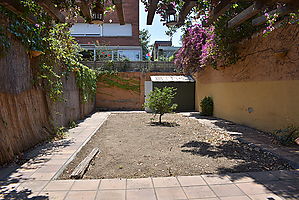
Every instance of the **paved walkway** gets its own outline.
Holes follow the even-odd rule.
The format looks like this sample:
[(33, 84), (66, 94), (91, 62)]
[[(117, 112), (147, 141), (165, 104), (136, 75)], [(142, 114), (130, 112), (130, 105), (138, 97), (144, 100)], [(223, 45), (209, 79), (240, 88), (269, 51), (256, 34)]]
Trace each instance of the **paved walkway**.
[(105, 179), (83, 180), (55, 180), (65, 167), (75, 156), (85, 144), (105, 121), (110, 113), (106, 112), (100, 112), (94, 114), (85, 120), (69, 132), (69, 138), (62, 141), (47, 144), (36, 148), (30, 153), (29, 157), (34, 157), (21, 166), (11, 166), (0, 170), (0, 199), (27, 199), (42, 200), (46, 199), (69, 200), (96, 200), (180, 200), (234, 200), (270, 200), (293, 199), (299, 199), (299, 171), (277, 171), (263, 172), (237, 173), (222, 175), (212, 175), (190, 176), (167, 177), (132, 179)]

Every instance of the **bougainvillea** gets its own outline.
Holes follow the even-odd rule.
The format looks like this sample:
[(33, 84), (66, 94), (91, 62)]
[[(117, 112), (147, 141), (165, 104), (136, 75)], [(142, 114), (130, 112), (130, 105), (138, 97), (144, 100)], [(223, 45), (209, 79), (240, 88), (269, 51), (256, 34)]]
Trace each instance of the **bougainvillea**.
[[(269, 13), (265, 12), (264, 15), (266, 18), (267, 19), (266, 24), (267, 25), (265, 29), (263, 31), (263, 36), (267, 36), (268, 35), (274, 30), (277, 28), (287, 24), (299, 24), (299, 10), (295, 11), (291, 13), (288, 15), (282, 17), (278, 14), (280, 13), (273, 13), (273, 11)], [(277, 9), (281, 8), (283, 6), (279, 4), (277, 5)], [(281, 20), (278, 20), (279, 19)]]
[[(169, 29), (166, 34), (171, 37), (180, 27), (185, 32), (182, 43), (183, 43), (182, 47), (176, 55), (175, 64), (182, 68), (187, 72), (193, 72), (197, 71), (205, 66), (210, 65), (214, 67), (223, 66), (228, 66), (237, 62), (240, 58), (239, 44), (242, 40), (250, 38), (254, 33), (263, 32), (264, 37), (276, 28), (281, 27), (286, 24), (299, 24), (299, 10), (295, 10), (291, 13), (287, 15), (275, 13), (279, 9), (286, 4), (276, 3), (268, 6), (264, 10), (264, 14), (267, 20), (266, 23), (256, 26), (252, 24), (252, 19), (248, 20), (237, 26), (232, 28), (228, 28), (227, 23), (240, 13), (252, 5), (252, 1), (239, 1), (231, 4), (230, 8), (210, 24), (210, 28), (203, 28), (199, 25), (192, 25), (200, 20), (203, 25), (207, 23), (211, 13), (211, 7), (215, 7), (219, 1), (201, 0), (196, 0), (196, 5), (192, 8), (190, 13), (185, 17), (184, 22), (179, 21), (178, 26), (168, 26)], [(161, 15), (161, 17), (165, 16), (168, 5), (172, 5), (178, 15), (184, 7), (184, 1), (174, 0), (159, 0), (157, 6), (156, 13)], [(149, 9), (151, 0), (140, 0), (145, 4), (146, 11)], [(255, 18), (260, 16), (254, 16)]]
[(216, 54), (215, 52), (216, 46), (214, 42), (214, 38), (215, 36), (213, 32), (213, 27), (207, 28), (203, 28), (200, 24), (196, 24), (187, 29), (182, 41), (182, 48), (179, 49), (176, 55), (175, 64), (186, 72), (192, 73), (197, 71), (210, 64), (213, 65), (216, 58)]

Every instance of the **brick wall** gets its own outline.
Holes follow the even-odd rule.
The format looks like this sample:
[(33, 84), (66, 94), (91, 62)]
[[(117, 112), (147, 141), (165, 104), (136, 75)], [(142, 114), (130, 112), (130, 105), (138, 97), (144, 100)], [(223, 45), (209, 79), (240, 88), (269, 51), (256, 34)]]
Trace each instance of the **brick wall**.
[[(123, 9), (125, 21), (128, 24), (132, 24), (132, 37), (76, 37), (79, 43), (84, 44), (88, 44), (88, 43), (100, 45), (119, 46), (140, 46), (139, 37), (139, 1), (137, 0), (127, 0), (123, 1)], [(115, 11), (110, 14), (107, 14), (104, 18), (104, 22), (109, 24), (109, 20), (112, 19), (112, 23), (119, 23), (119, 22), (116, 11)]]
[(122, 79), (128, 80), (138, 86), (139, 84), (139, 89), (135, 91), (124, 89), (114, 86), (110, 86), (106, 84), (99, 80), (97, 84), (96, 103), (96, 107), (101, 109), (114, 110), (144, 110), (143, 105), (145, 100), (144, 85), (145, 81), (150, 81), (150, 76), (159, 75), (183, 75), (182, 73), (168, 72), (151, 72), (147, 73), (137, 72), (118, 72), (118, 76)]
[(103, 61), (95, 61), (97, 62), (89, 61), (84, 61), (83, 64), (91, 68), (96, 69), (100, 69), (98, 68), (109, 70), (114, 70), (120, 72), (177, 72), (181, 70), (177, 68), (173, 62), (158, 61), (152, 62), (144, 61), (140, 61), (120, 62), (116, 62), (118, 61), (113, 62), (113, 66), (109, 65), (107, 65), (107, 62)]

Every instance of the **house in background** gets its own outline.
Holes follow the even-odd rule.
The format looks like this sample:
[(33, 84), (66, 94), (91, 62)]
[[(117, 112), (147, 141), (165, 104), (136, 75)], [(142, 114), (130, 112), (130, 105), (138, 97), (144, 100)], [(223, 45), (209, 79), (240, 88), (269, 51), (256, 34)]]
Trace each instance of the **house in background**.
[(83, 55), (85, 59), (94, 61), (99, 60), (118, 60), (127, 59), (133, 61), (137, 61), (141, 60), (142, 50), (139, 40), (139, 1), (133, 0), (127, 0), (122, 2), (125, 24), (121, 26), (116, 11), (111, 12), (104, 16), (104, 24), (92, 24), (84, 23), (82, 19), (80, 23), (76, 23), (72, 26), (71, 31), (71, 35), (75, 37), (79, 43), (81, 47), (87, 50)]
[(172, 46), (172, 41), (155, 41), (154, 46), (153, 44), (152, 56), (152, 60), (166, 60), (172, 56), (180, 47), (176, 47)]

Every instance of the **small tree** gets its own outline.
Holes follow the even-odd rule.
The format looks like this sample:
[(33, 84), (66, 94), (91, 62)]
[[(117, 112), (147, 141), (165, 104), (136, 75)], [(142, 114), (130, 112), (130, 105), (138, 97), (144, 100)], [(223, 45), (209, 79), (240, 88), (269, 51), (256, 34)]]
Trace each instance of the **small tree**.
[(170, 87), (165, 87), (161, 89), (160, 88), (156, 88), (152, 91), (149, 93), (149, 97), (145, 100), (148, 101), (143, 105), (146, 107), (150, 108), (153, 112), (155, 114), (159, 114), (159, 121), (160, 125), (162, 123), (161, 119), (162, 117), (165, 113), (169, 113), (173, 111), (177, 108), (178, 105), (177, 104), (173, 104), (172, 101), (174, 97), (176, 94), (176, 88)]
[(149, 44), (151, 35), (150, 34), (148, 30), (144, 29), (143, 29), (139, 31), (139, 38), (142, 49), (142, 60), (146, 60), (146, 54), (149, 53), (150, 49), (149, 51)]

